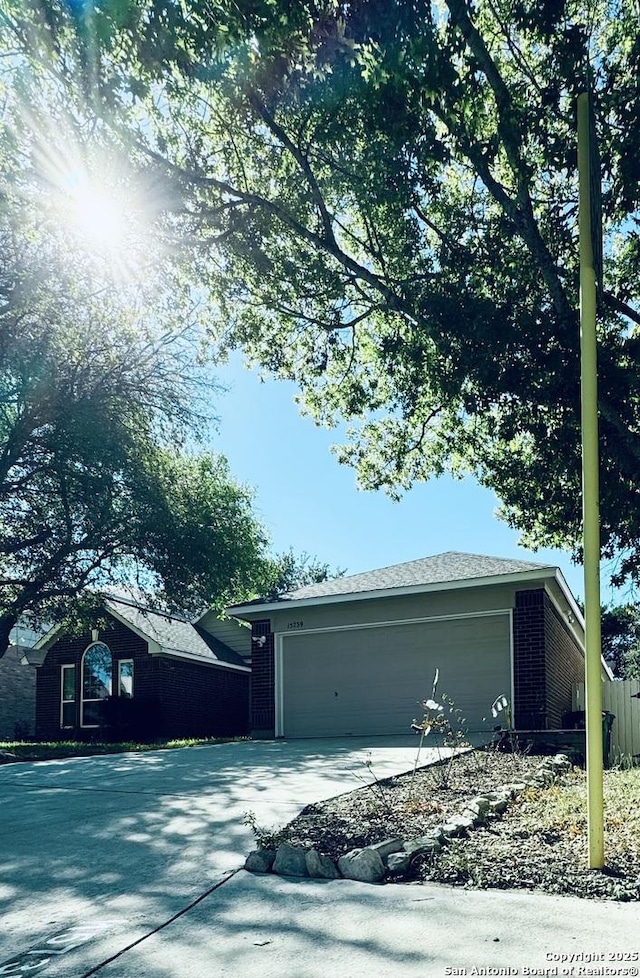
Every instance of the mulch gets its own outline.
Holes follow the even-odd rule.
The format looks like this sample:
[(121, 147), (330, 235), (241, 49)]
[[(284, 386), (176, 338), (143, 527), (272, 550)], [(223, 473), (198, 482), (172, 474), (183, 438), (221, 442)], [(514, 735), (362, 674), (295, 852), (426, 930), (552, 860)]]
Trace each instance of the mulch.
[[(363, 768), (360, 787), (329, 800), (306, 807), (297, 818), (276, 833), (258, 831), (258, 843), (271, 847), (284, 842), (315, 849), (335, 860), (348, 851), (392, 838), (407, 840), (420, 836), (461, 812), (472, 797), (517, 781), (537, 770), (542, 758), (489, 751), (472, 751), (410, 774), (378, 781), (373, 770)], [(414, 860), (411, 881), (432, 881), (474, 888), (518, 888), (612, 900), (640, 900), (639, 840), (636, 850), (614, 841), (607, 851), (607, 867), (603, 870), (588, 870), (585, 832), (544, 830), (540, 825), (539, 806), (544, 803), (544, 789), (528, 789), (511, 804), (506, 814), (458, 839), (451, 840), (439, 853)], [(569, 779), (584, 779), (583, 771), (564, 776)]]

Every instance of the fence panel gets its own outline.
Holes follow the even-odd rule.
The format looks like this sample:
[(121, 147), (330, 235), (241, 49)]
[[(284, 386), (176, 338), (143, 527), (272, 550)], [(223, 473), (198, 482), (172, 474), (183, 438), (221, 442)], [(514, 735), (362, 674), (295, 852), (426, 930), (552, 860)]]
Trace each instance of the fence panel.
[[(602, 692), (603, 710), (607, 710), (615, 715), (612, 731), (611, 744), (611, 757), (614, 761), (623, 755), (640, 761), (640, 699), (637, 695), (640, 691), (640, 680), (626, 680), (624, 681), (608, 681), (603, 683)], [(585, 710), (584, 684), (577, 684), (573, 691), (573, 710)]]

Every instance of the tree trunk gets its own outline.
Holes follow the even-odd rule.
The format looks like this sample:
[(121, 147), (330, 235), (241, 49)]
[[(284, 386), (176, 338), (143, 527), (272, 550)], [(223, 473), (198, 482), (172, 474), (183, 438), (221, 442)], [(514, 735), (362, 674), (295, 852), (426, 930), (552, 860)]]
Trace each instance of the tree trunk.
[(12, 629), (17, 622), (17, 617), (13, 614), (7, 613), (0, 616), (0, 659), (3, 657), (9, 646), (9, 636)]

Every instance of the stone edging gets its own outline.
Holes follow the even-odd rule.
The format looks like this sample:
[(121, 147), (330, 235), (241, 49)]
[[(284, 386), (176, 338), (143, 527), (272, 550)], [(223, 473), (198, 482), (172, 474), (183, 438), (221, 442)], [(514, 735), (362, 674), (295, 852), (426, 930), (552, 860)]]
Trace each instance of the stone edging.
[(545, 758), (533, 775), (472, 798), (467, 804), (461, 814), (434, 828), (423, 836), (408, 840), (396, 838), (353, 850), (340, 857), (337, 862), (313, 849), (309, 849), (285, 843), (276, 849), (258, 849), (249, 854), (244, 865), (246, 871), (262, 874), (269, 873), (290, 877), (309, 877), (319, 879), (348, 879), (373, 883), (382, 883), (389, 879), (401, 880), (409, 874), (412, 863), (417, 856), (437, 852), (453, 837), (459, 836), (504, 813), (510, 802), (529, 787), (549, 787), (558, 777), (571, 770), (572, 764), (566, 754), (557, 754), (550, 758)]

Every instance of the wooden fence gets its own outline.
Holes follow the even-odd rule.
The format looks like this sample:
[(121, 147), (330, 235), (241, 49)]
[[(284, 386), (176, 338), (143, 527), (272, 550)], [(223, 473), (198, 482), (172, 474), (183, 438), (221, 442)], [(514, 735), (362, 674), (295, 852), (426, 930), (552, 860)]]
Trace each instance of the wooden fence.
[[(602, 688), (603, 709), (615, 715), (611, 733), (611, 759), (614, 763), (621, 758), (634, 759), (635, 763), (640, 763), (640, 697), (640, 681), (634, 680), (624, 681), (604, 681)], [(574, 687), (573, 698), (574, 710), (584, 710), (584, 683)]]

